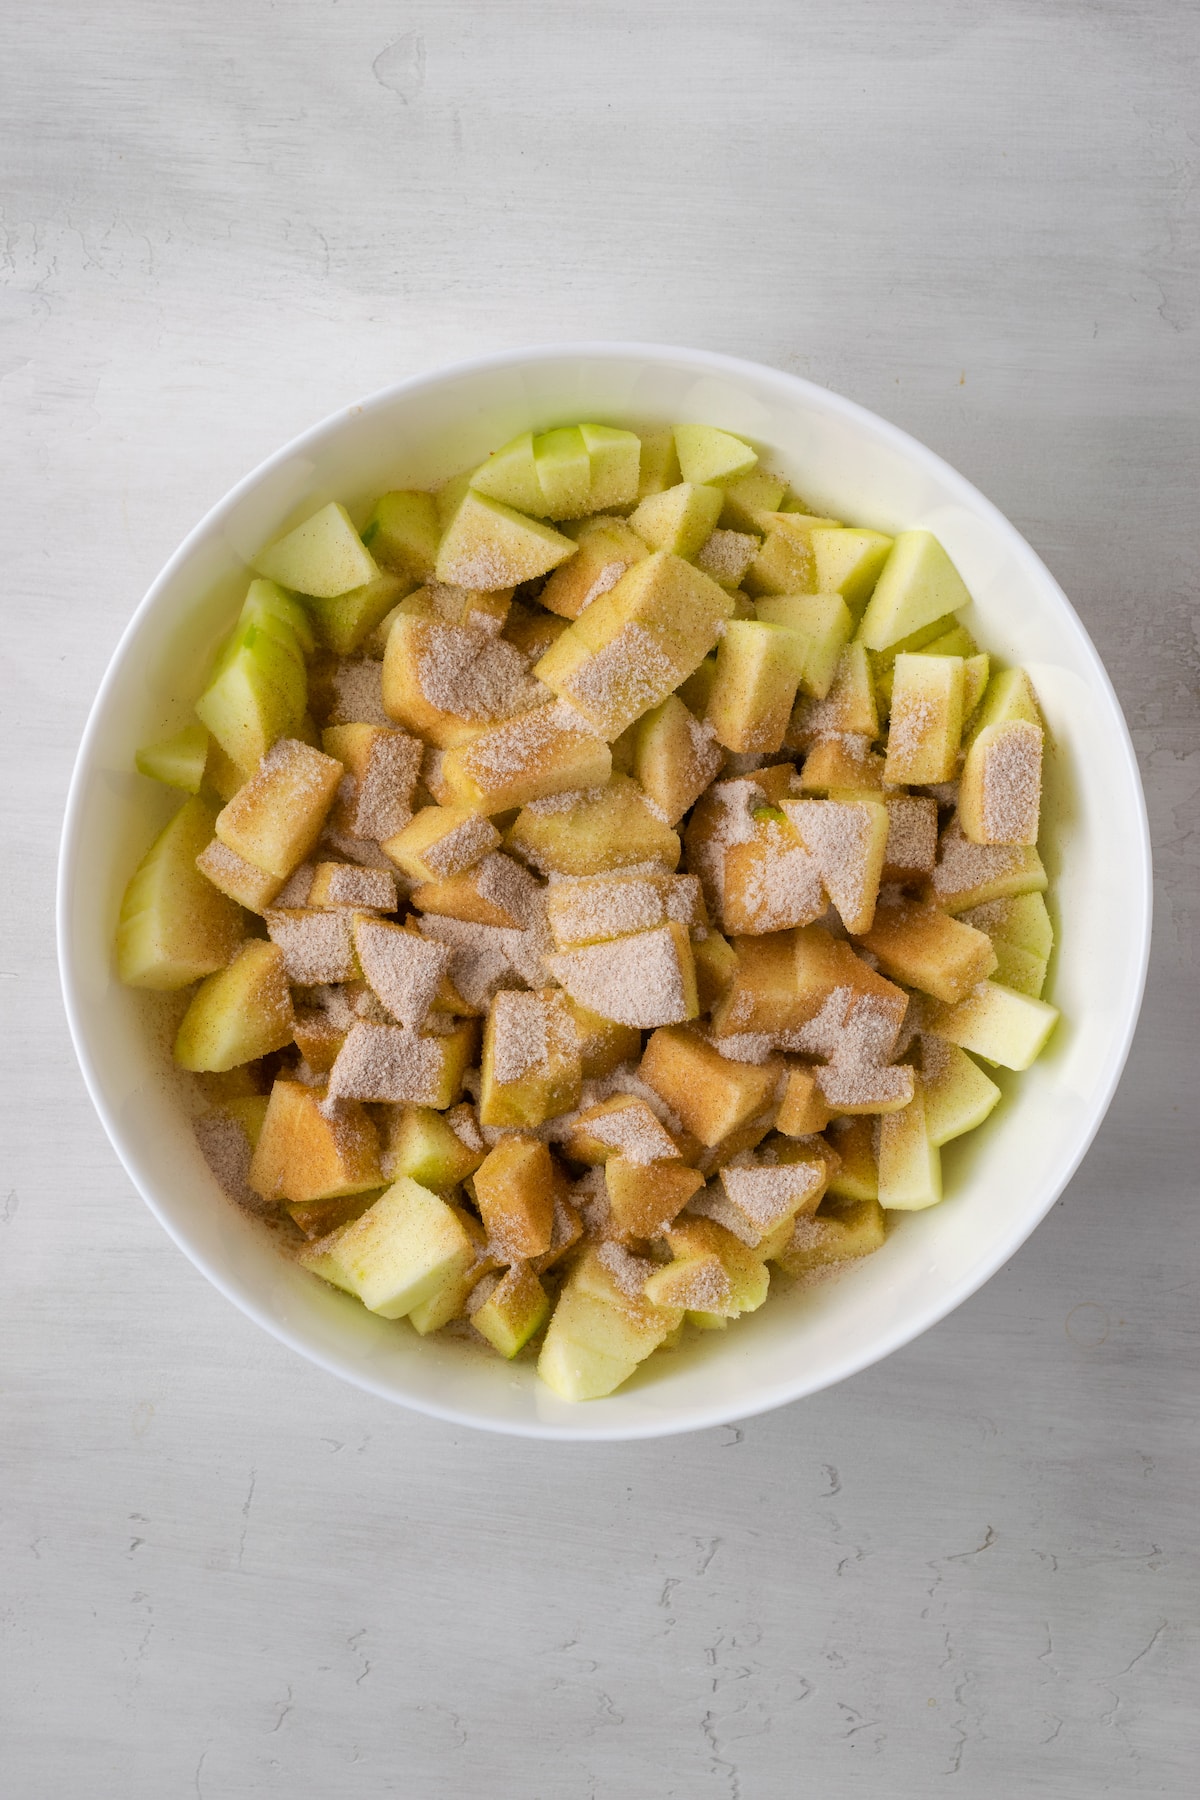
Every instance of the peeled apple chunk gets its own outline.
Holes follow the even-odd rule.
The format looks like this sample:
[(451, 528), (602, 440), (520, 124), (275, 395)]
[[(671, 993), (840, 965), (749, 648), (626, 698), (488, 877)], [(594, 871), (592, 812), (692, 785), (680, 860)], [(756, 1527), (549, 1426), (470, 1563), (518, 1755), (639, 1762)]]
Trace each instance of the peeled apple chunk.
[(225, 1071), (285, 1047), (292, 1041), (295, 1024), (283, 952), (273, 943), (255, 939), (245, 944), (229, 966), (207, 977), (193, 997), (177, 1033), (174, 1052), (176, 1062), (190, 1071)]
[(758, 462), (757, 453), (744, 441), (718, 428), (693, 424), (676, 426), (673, 434), (683, 480), (689, 483), (709, 483), (734, 480), (750, 472)]
[(929, 1022), (931, 1030), (944, 1039), (993, 1063), (1019, 1072), (1027, 1069), (1039, 1055), (1059, 1016), (1057, 1008), (1026, 994), (1019, 993), (986, 979), (956, 1005), (936, 1007)]
[(868, 649), (881, 652), (917, 631), (968, 604), (970, 596), (964, 582), (937, 538), (927, 531), (914, 530), (898, 533), (859, 625), (858, 636)]
[(150, 778), (192, 794), (198, 793), (204, 776), (209, 746), (209, 737), (206, 728), (198, 723), (193, 723), (171, 737), (137, 751), (135, 761), (139, 772)]
[(404, 1317), (454, 1277), (465, 1273), (475, 1259), (476, 1245), (456, 1209), (406, 1176), (395, 1182), (362, 1216), (323, 1244), (340, 1277), (337, 1283), (356, 1295), (368, 1310), (392, 1320)]
[(182, 988), (224, 967), (243, 936), (242, 909), (213, 886), (196, 868), (196, 858), (212, 839), (217, 815), (204, 801), (193, 799), (186, 802), (151, 845), (127, 887), (121, 909), (116, 942), (118, 976), (125, 985), (168, 991)]
[(598, 513), (634, 502), (638, 496), (641, 444), (636, 434), (630, 431), (603, 425), (583, 423), (579, 429), (589, 456), (591, 476), (588, 510)]
[(612, 743), (635, 720), (660, 702), (697, 667), (717, 640), (719, 624), (734, 613), (734, 599), (680, 557), (658, 551), (630, 567), (611, 590), (592, 603), (560, 637), (534, 668), (535, 676), (588, 720), (598, 734)]
[(448, 523), (437, 554), (436, 580), (487, 592), (515, 586), (549, 572), (575, 554), (577, 547), (570, 539), (514, 509), (473, 490), (467, 490)]
[(292, 590), (320, 598), (330, 598), (373, 581), (380, 573), (375, 561), (363, 543), (344, 506), (333, 501), (260, 553), (254, 565), (260, 574)]

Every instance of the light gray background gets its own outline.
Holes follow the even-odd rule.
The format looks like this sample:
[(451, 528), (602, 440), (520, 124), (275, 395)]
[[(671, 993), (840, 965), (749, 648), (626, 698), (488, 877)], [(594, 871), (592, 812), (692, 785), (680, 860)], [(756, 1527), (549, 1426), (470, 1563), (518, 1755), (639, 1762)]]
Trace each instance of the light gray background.
[[(1192, 1790), (1189, 1707), (1195, 1680), (1197, 937), (1200, 848), (1196, 519), (1198, 362), (1197, 13), (1185, 0), (801, 0), (456, 3), (9, 0), (1, 20), (3, 206), (3, 949), (5, 1162), (0, 1187), (4, 1462), (0, 1788), (15, 1799), (240, 1800), (245, 1796), (572, 1800), (623, 1793), (714, 1800), (831, 1796), (1181, 1795)], [(1157, 935), (1147, 1006), (1124, 1084), (1085, 1167), (1035, 1238), (986, 1291), (905, 1352), (833, 1392), (742, 1427), (660, 1444), (569, 1449), (462, 1434), (345, 1389), (256, 1332), (192, 1271), (134, 1196), (91, 1111), (72, 1060), (57, 993), (50, 904), (59, 818), (78, 733), (120, 629), (163, 561), (200, 514), (263, 455), (343, 402), (409, 373), (506, 345), (591, 335), (713, 346), (798, 371), (872, 406), (945, 454), (1016, 520), (1072, 595), (1117, 682), (1143, 763), (1157, 843)]]

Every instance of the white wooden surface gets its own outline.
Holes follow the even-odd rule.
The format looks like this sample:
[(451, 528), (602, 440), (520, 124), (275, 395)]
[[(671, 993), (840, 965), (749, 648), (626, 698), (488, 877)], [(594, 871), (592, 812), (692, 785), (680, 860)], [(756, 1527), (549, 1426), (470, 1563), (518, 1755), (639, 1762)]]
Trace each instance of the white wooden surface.
[[(10, 2), (1, 15), (3, 217), (4, 995), (0, 1249), (4, 1487), (0, 1592), (0, 1790), (16, 1799), (84, 1793), (102, 1800), (322, 1800), (335, 1792), (418, 1800), (582, 1800), (619, 1793), (710, 1800), (959, 1792), (979, 1799), (1192, 1793), (1196, 1601), (1196, 1042), (1200, 835), (1196, 550), (1198, 259), (1195, 10), (1177, 0), (758, 0), (581, 4), (534, 0)], [(1016, 1263), (937, 1331), (847, 1386), (744, 1427), (662, 1444), (571, 1450), (456, 1433), (342, 1388), (257, 1333), (190, 1269), (132, 1194), (83, 1095), (57, 1000), (50, 908), (58, 821), (76, 739), (112, 646), (136, 601), (185, 530), (244, 470), (307, 423), (386, 380), (496, 346), (593, 335), (702, 344), (790, 367), (864, 401), (942, 451), (1015, 518), (1071, 592), (1114, 674), (1143, 759), (1157, 839), (1158, 933), (1144, 1022), (1121, 1092), (1083, 1172)]]

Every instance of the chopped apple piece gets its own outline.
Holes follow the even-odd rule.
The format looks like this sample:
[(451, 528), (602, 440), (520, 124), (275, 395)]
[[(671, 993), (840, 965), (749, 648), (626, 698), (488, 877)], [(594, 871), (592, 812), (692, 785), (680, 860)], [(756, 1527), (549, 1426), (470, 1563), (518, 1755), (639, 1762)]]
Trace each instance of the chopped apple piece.
[(729, 1305), (733, 1315), (756, 1310), (765, 1301), (770, 1283), (763, 1257), (717, 1221), (709, 1218), (686, 1214), (677, 1219), (665, 1236), (674, 1258), (717, 1256), (730, 1281)]
[(492, 1001), (484, 1032), (479, 1118), (484, 1125), (519, 1129), (536, 1126), (579, 1105), (582, 1077), (579, 1043), (573, 1020), (562, 995), (547, 989), (541, 993), (498, 992)]
[(693, 958), (696, 970), (697, 992), (701, 1012), (712, 1010), (721, 1000), (736, 972), (738, 960), (732, 945), (721, 933), (711, 929), (693, 933)]
[(958, 815), (965, 836), (977, 844), (1036, 845), (1040, 813), (1043, 733), (1040, 726), (1020, 719), (987, 726), (975, 736), (966, 755), (961, 777)]
[(329, 727), (321, 734), (324, 752), (342, 764), (351, 780), (343, 785), (331, 819), (336, 830), (378, 842), (401, 831), (411, 819), (413, 790), (419, 775), (423, 749), (419, 740), (400, 731), (362, 723)]
[(759, 621), (789, 628), (802, 640), (804, 646), (799, 685), (804, 695), (820, 699), (828, 694), (835, 679), (852, 629), (852, 617), (843, 598), (836, 594), (784, 594), (764, 597), (757, 601), (755, 611)]
[(939, 846), (939, 858), (932, 877), (932, 895), (947, 911), (957, 914), (990, 901), (1045, 891), (1048, 877), (1034, 846), (976, 845), (966, 837), (956, 816), (943, 831)]
[(724, 527), (743, 532), (760, 534), (769, 528), (770, 521), (764, 525), (764, 517), (781, 510), (787, 491), (786, 483), (763, 469), (761, 465), (740, 476), (723, 480), (724, 502), (720, 523)]
[(679, 483), (682, 478), (672, 430), (668, 429), (644, 436), (641, 440), (639, 474), (637, 496), (639, 500), (651, 494), (657, 494)]
[(485, 625), (470, 623), (458, 625), (418, 615), (400, 615), (390, 633), (382, 671), (383, 704), (390, 718), (439, 748), (451, 748), (468, 742), (490, 727), (545, 702), (546, 691), (530, 677), (524, 656), (511, 644)]
[(1053, 928), (1041, 893), (1028, 893), (1013, 898), (991, 900), (960, 915), (965, 922), (988, 934), (998, 959), (995, 978), (1001, 984), (1036, 998), (1040, 997), (1054, 940)]
[[(761, 541), (756, 535), (723, 529), (714, 529), (696, 554), (695, 565), (727, 591), (737, 590), (746, 572), (758, 553)], [(752, 607), (747, 616), (754, 616)]]
[(718, 648), (717, 670), (706, 717), (721, 744), (734, 751), (772, 753), (782, 748), (808, 648), (804, 635), (781, 624), (732, 620), (728, 622)]
[(488, 1154), (469, 1107), (456, 1108), (445, 1114), (428, 1107), (407, 1105), (400, 1107), (389, 1129), (383, 1164), (384, 1171), (392, 1181), (406, 1175), (428, 1189), (447, 1192), (475, 1172)]
[(687, 929), (671, 921), (661, 927), (546, 957), (546, 966), (574, 1001), (616, 1022), (644, 1029), (686, 1021), (699, 1013), (694, 968)]
[[(784, 813), (766, 803), (751, 804), (749, 831), (739, 830), (733, 842), (728, 842), (720, 855), (721, 879), (715, 910), (724, 930), (739, 935), (754, 935), (780, 931), (816, 920), (825, 910), (826, 899), (817, 864)], [(697, 806), (689, 830), (689, 859), (704, 878), (704, 865), (697, 861), (699, 832), (708, 824)]]
[(590, 1251), (576, 1268), (560, 1296), (549, 1323), (537, 1367), (542, 1380), (563, 1399), (575, 1401), (604, 1397), (618, 1387), (660, 1343), (683, 1316), (678, 1310), (656, 1307), (636, 1294), (626, 1294), (610, 1277), (598, 1293), (596, 1289), (605, 1273), (603, 1265), (588, 1278), (593, 1261), (598, 1262), (600, 1252)]
[(800, 1213), (814, 1213), (826, 1188), (828, 1171), (824, 1158), (816, 1157), (810, 1160), (773, 1164), (747, 1163), (726, 1165), (692, 1209), (714, 1219), (750, 1248), (759, 1248), (780, 1225)]
[(888, 833), (888, 812), (879, 800), (794, 799), (782, 802), (782, 810), (815, 862), (822, 882), (849, 933), (858, 934), (869, 929), (874, 916)]
[(567, 1004), (576, 1028), (580, 1051), (582, 1076), (584, 1080), (601, 1079), (626, 1061), (635, 1061), (640, 1053), (641, 1037), (636, 1028), (628, 1027), (607, 1019), (567, 997)]
[(688, 424), (674, 426), (673, 435), (681, 473), (685, 482), (698, 484), (731, 481), (748, 474), (757, 464), (758, 456), (751, 446), (731, 433), (711, 426)]
[(386, 493), (376, 503), (362, 533), (362, 540), (380, 567), (414, 582), (422, 582), (433, 575), (441, 532), (436, 503), (432, 494), (412, 489)]
[(937, 855), (937, 803), (932, 797), (889, 793), (885, 798), (888, 814), (888, 829), (882, 878), (886, 883), (909, 883), (932, 875)]
[(353, 918), (350, 911), (328, 911), (297, 907), (274, 907), (265, 914), (269, 937), (282, 952), (289, 981), (308, 986), (353, 980), (360, 973), (353, 941)]
[(377, 1132), (363, 1107), (343, 1104), (331, 1116), (321, 1109), (321, 1092), (294, 1081), (277, 1080), (272, 1087), (267, 1112), (251, 1164), (249, 1182), (254, 1191), (267, 1200), (297, 1202), (336, 1198), (377, 1189), (382, 1183)]
[(929, 1135), (922, 1089), (919, 1083), (908, 1107), (881, 1118), (878, 1155), (879, 1179), (879, 1204), (886, 1210), (920, 1210), (939, 1203), (942, 1197), (940, 1154)]
[(634, 726), (632, 774), (672, 826), (694, 803), (717, 774), (725, 758), (711, 725), (700, 722), (677, 695), (672, 693)]
[(380, 572), (343, 506), (332, 502), (260, 553), (254, 565), (261, 575), (289, 589), (320, 598), (338, 596), (374, 580)]
[(726, 1269), (718, 1256), (712, 1252), (676, 1258), (648, 1278), (644, 1290), (647, 1299), (660, 1306), (681, 1306), (691, 1311), (700, 1311), (724, 1318), (737, 1316), (738, 1308), (732, 1303), (732, 1285)]
[(550, 1314), (550, 1300), (537, 1276), (527, 1263), (519, 1263), (506, 1270), (481, 1304), (471, 1312), (471, 1323), (500, 1355), (510, 1360), (536, 1335)]
[(862, 1115), (892, 1113), (910, 1104), (914, 1087), (913, 1069), (891, 1061), (908, 1004), (903, 992), (880, 980), (883, 993), (844, 986), (832, 991), (818, 1015), (787, 1037), (789, 1047), (827, 1059), (815, 1071), (817, 1085), (832, 1113)]
[(814, 529), (837, 525), (837, 521), (795, 512), (780, 511), (761, 515), (758, 528), (766, 533), (762, 547), (745, 575), (744, 585), (751, 596), (812, 594), (815, 590), (816, 572), (811, 534)]
[(812, 1067), (797, 1066), (788, 1069), (775, 1125), (776, 1130), (786, 1135), (801, 1138), (823, 1131), (829, 1123), (831, 1113), (818, 1084), (816, 1072)]
[(534, 463), (543, 499), (541, 514), (556, 520), (576, 518), (589, 511), (589, 495), (591, 480), (590, 460), (579, 426), (558, 428), (539, 434), (533, 440)]
[(412, 589), (413, 583), (410, 579), (385, 571), (377, 574), (374, 579), (343, 594), (329, 598), (307, 597), (307, 609), (321, 643), (341, 655), (349, 655), (359, 649), (385, 618)]
[(293, 1039), (294, 1019), (283, 953), (273, 944), (250, 939), (226, 968), (208, 976), (196, 991), (178, 1029), (174, 1049), (175, 1062), (190, 1071), (226, 1070), (286, 1047)]
[(646, 557), (648, 549), (642, 538), (622, 519), (601, 516), (584, 519), (568, 531), (578, 546), (577, 554), (552, 573), (539, 595), (539, 604), (570, 622), (576, 619), (590, 605), (613, 587), (629, 567)]
[(136, 753), (135, 764), (141, 774), (194, 795), (199, 793), (204, 776), (210, 741), (206, 728), (201, 723), (192, 723), (162, 742), (141, 749)]
[(661, 1236), (687, 1204), (704, 1185), (704, 1176), (677, 1158), (646, 1163), (622, 1154), (609, 1156), (605, 1164), (605, 1182), (610, 1211), (610, 1226), (616, 1236), (627, 1239), (642, 1240)]
[(547, 503), (538, 474), (534, 432), (528, 431), (514, 438), (495, 451), (470, 476), (470, 485), (474, 490), (522, 513), (537, 517), (545, 516)]
[(315, 909), (348, 909), (381, 912), (395, 912), (398, 902), (395, 874), (389, 869), (379, 869), (352, 864), (322, 861), (315, 866), (307, 896), (307, 905)]
[(224, 752), (245, 774), (253, 770), (278, 738), (292, 735), (299, 729), (307, 703), (307, 684), (300, 642), (277, 624), (270, 627), (253, 619), (240, 622), (219, 655), (207, 685), (196, 703), (195, 712)]
[[(883, 758), (870, 750), (870, 740), (860, 736), (841, 736), (818, 739), (807, 754), (800, 776), (799, 785), (803, 793), (844, 800), (872, 796), (882, 800)], [(936, 806), (934, 806), (934, 844), (936, 844)]]
[(604, 787), (612, 767), (610, 748), (572, 709), (556, 705), (538, 706), (448, 752), (441, 766), (447, 801), (489, 814), (552, 799), (564, 794)]
[(316, 843), (344, 772), (340, 763), (296, 739), (282, 739), (272, 747), (251, 777), (215, 819), (216, 838), (235, 854), (282, 881), (302, 862)]
[(593, 875), (614, 872), (631, 864), (653, 863), (669, 871), (679, 862), (680, 839), (651, 808), (635, 781), (616, 774), (601, 789), (540, 799), (525, 806), (507, 834), (508, 844), (543, 873), (568, 876)]
[(877, 1146), (879, 1123), (875, 1118), (860, 1115), (835, 1119), (829, 1131), (830, 1140), (838, 1161), (830, 1174), (828, 1193), (830, 1198), (854, 1202), (869, 1200), (878, 1201), (878, 1169)]
[(871, 666), (865, 649), (859, 643), (851, 643), (840, 653), (833, 679), (824, 698), (802, 697), (797, 704), (785, 741), (790, 746), (802, 748), (826, 736), (848, 734), (874, 739), (879, 735), (879, 717)]
[(862, 937), (862, 944), (875, 956), (886, 975), (932, 995), (937, 1000), (952, 1004), (965, 998), (975, 985), (994, 972), (998, 959), (987, 935), (947, 914), (932, 902), (900, 898), (879, 905), (872, 925)]
[(474, 1174), (474, 1193), (492, 1247), (507, 1263), (541, 1255), (548, 1250), (552, 1241), (555, 1199), (560, 1180), (547, 1146), (529, 1138), (513, 1136), (503, 1138), (491, 1149)]
[(992, 1063), (1017, 1071), (1027, 1069), (1039, 1055), (1059, 1017), (1058, 1010), (1047, 1003), (989, 980), (981, 982), (968, 996), (955, 1005), (937, 1007), (928, 1021), (931, 1031)]
[(451, 961), (451, 947), (431, 941), (388, 921), (360, 915), (353, 922), (353, 944), (364, 978), (385, 1009), (398, 1024), (418, 1031), (425, 1023)]
[(622, 1154), (629, 1162), (644, 1166), (679, 1159), (680, 1145), (657, 1117), (645, 1100), (632, 1094), (618, 1093), (580, 1111), (572, 1121), (563, 1143), (564, 1152), (571, 1160), (594, 1165), (607, 1162), (613, 1155)]
[(652, 551), (669, 552), (688, 560), (696, 556), (715, 528), (722, 508), (723, 496), (718, 488), (685, 482), (642, 500), (630, 518), (630, 527)]
[(921, 1082), (929, 1140), (936, 1148), (974, 1129), (987, 1118), (1001, 1097), (1001, 1090), (961, 1048), (936, 1035), (925, 1033), (920, 1038)]
[(797, 995), (795, 951), (791, 932), (781, 931), (736, 938), (732, 947), (735, 953), (735, 970), (719, 1003), (713, 1008), (713, 1032), (718, 1038), (736, 1034), (774, 1034), (795, 1029), (806, 1020)]
[(215, 813), (199, 798), (186, 801), (148, 849), (127, 886), (121, 905), (116, 941), (117, 973), (125, 985), (166, 991), (177, 990), (224, 967), (244, 936), (240, 909), (197, 869), (197, 857), (203, 852), (215, 825)]
[(462, 874), (501, 843), (500, 835), (489, 818), (460, 806), (434, 806), (421, 807), (402, 829), (380, 841), (383, 851), (409, 879), (419, 883), (446, 880)]
[(963, 719), (964, 664), (961, 658), (906, 653), (896, 657), (884, 777), (890, 784), (926, 784), (948, 781), (955, 776)]
[(1040, 727), (1042, 723), (1034, 690), (1027, 674), (1021, 668), (1010, 668), (998, 672), (992, 676), (972, 720), (966, 743), (967, 749), (980, 733), (994, 726), (1022, 722)]
[(439, 1197), (406, 1177), (391, 1185), (360, 1218), (323, 1241), (325, 1254), (341, 1275), (337, 1283), (356, 1295), (367, 1309), (387, 1319), (400, 1319), (444, 1286), (447, 1281), (466, 1272), (476, 1259), (476, 1246), (459, 1212)]
[(547, 919), (558, 950), (566, 950), (658, 927), (670, 920), (689, 927), (706, 924), (700, 885), (695, 876), (644, 875), (614, 875), (553, 882), (546, 895)]
[(884, 1211), (874, 1197), (847, 1202), (834, 1202), (815, 1215), (797, 1219), (786, 1245), (774, 1259), (786, 1274), (797, 1279), (829, 1265), (863, 1258), (881, 1248), (885, 1240)]
[(486, 1251), (484, 1233), (475, 1215), (452, 1201), (447, 1200), (450, 1209), (464, 1229), (474, 1248), (473, 1261), (463, 1269), (457, 1262), (445, 1272), (442, 1281), (407, 1313), (408, 1322), (419, 1335), (424, 1336), (439, 1330), (452, 1320), (466, 1317), (476, 1288), (483, 1278), (496, 1272), (498, 1261)]
[(733, 613), (733, 601), (715, 583), (677, 556), (658, 551), (630, 567), (611, 590), (592, 603), (537, 664), (534, 675), (584, 716), (598, 734), (611, 741), (675, 688), (694, 669), (717, 640), (719, 624)]
[(854, 617), (860, 616), (875, 587), (876, 583), (893, 546), (893, 539), (867, 528), (815, 528), (811, 533), (816, 583), (818, 592), (842, 594)]
[(634, 503), (638, 497), (641, 450), (641, 444), (636, 434), (625, 429), (583, 422), (579, 428), (589, 458), (590, 480), (587, 510), (595, 514)]
[(928, 531), (914, 530), (898, 533), (859, 626), (859, 637), (869, 650), (882, 651), (924, 627), (960, 610), (971, 599), (960, 575), (937, 539)]
[(479, 1039), (474, 1021), (467, 1019), (450, 1030), (423, 1031), (363, 1021), (352, 1025), (329, 1074), (329, 1100), (342, 1099), (397, 1102), (445, 1109), (460, 1097), (463, 1075), (471, 1063)]
[(295, 1008), (294, 1041), (310, 1071), (319, 1075), (327, 1075), (334, 1063), (349, 1028), (349, 1024), (341, 1024), (327, 1011), (321, 1008), (299, 1007)]
[(681, 1025), (657, 1029), (647, 1044), (639, 1070), (641, 1077), (701, 1144), (712, 1148), (771, 1105), (779, 1072), (778, 1064), (758, 1065), (731, 1062), (695, 1032)]
[(540, 886), (528, 870), (501, 852), (493, 852), (461, 874), (417, 887), (410, 898), (418, 910), (509, 929), (526, 929), (540, 905)]
[(449, 520), (439, 546), (435, 572), (438, 580), (487, 591), (512, 587), (547, 573), (576, 553), (576, 545), (555, 530), (475, 491), (466, 491)]
[(213, 886), (240, 906), (257, 913), (263, 913), (279, 893), (283, 884), (281, 878), (258, 868), (214, 838), (195, 859), (195, 867)]

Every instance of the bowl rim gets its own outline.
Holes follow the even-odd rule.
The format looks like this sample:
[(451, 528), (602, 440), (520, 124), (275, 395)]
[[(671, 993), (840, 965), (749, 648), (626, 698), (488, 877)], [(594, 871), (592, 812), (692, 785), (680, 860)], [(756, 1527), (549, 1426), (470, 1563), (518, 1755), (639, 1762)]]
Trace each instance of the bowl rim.
[[(1050, 570), (1009, 519), (952, 465), (909, 433), (853, 400), (787, 370), (717, 351), (623, 340), (582, 340), (517, 347), (439, 366), (380, 388), (324, 417), (262, 460), (221, 497), (189, 531), (154, 579), (117, 640), (88, 714), (72, 770), (61, 831), (56, 889), (56, 939), (61, 989), (70, 1037), (88, 1094), (120, 1163), (153, 1216), (185, 1256), (228, 1301), (265, 1332), (327, 1373), (391, 1403), (445, 1422), (517, 1437), (573, 1443), (632, 1441), (710, 1429), (766, 1413), (825, 1390), (884, 1360), (940, 1322), (987, 1283), (1030, 1237), (1072, 1179), (1094, 1141), (1119, 1085), (1135, 1035), (1145, 991), (1153, 921), (1153, 873), (1151, 839), (1144, 789), (1127, 721), (1111, 678), (1081, 618)], [(816, 402), (935, 472), (942, 483), (1000, 530), (1037, 586), (1047, 590), (1075, 626), (1094, 681), (1110, 704), (1136, 804), (1140, 848), (1137, 976), (1103, 1087), (1093, 1099), (1089, 1120), (1069, 1161), (1034, 1213), (1023, 1212), (983, 1263), (885, 1334), (813, 1379), (802, 1372), (763, 1391), (748, 1408), (718, 1404), (679, 1416), (589, 1425), (585, 1405), (570, 1425), (499, 1419), (471, 1409), (399, 1394), (365, 1370), (348, 1368), (263, 1311), (249, 1294), (236, 1290), (173, 1222), (129, 1166), (118, 1121), (107, 1104), (80, 1012), (68, 912), (74, 883), (84, 783), (111, 690), (149, 612), (192, 553), (260, 482), (281, 465), (332, 435), (350, 419), (451, 379), (515, 367), (585, 360), (640, 360), (718, 372), (733, 381), (768, 378), (790, 392), (799, 405)]]

